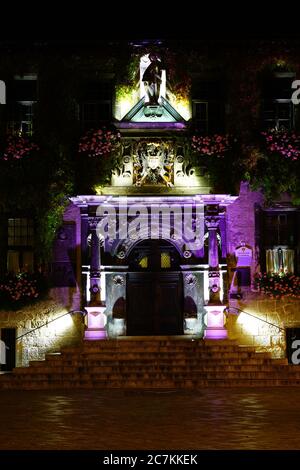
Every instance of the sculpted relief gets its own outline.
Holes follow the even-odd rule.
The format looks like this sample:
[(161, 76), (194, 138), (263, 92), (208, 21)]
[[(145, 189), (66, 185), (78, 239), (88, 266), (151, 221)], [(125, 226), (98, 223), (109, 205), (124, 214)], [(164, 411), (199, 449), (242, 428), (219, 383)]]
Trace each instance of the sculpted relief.
[(136, 186), (141, 186), (145, 184), (163, 184), (169, 187), (173, 186), (173, 177), (174, 155), (172, 146), (166, 142), (139, 142), (136, 153), (134, 157), (134, 178)]
[(137, 187), (148, 186), (164, 186), (168, 188), (175, 186), (197, 186), (197, 182), (194, 169), (190, 164), (188, 156), (186, 156), (186, 149), (182, 146), (177, 146), (174, 142), (160, 139), (148, 140), (144, 139), (125, 142), (119, 160), (118, 164), (112, 173), (112, 186), (133, 186)]

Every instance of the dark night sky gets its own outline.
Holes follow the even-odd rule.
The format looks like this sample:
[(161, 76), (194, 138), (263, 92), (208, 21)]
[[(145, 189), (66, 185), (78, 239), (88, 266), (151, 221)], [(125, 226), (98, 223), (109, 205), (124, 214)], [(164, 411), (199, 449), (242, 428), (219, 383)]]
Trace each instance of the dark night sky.
[(87, 2), (69, 5), (64, 7), (59, 3), (51, 2), (49, 5), (41, 2), (38, 6), (29, 4), (23, 5), (17, 5), (1, 2), (1, 21), (0, 38), (8, 38), (23, 41), (27, 39), (56, 37), (69, 39), (73, 38), (108, 39), (112, 40), (119, 39), (130, 40), (139, 38), (194, 39), (250, 39), (284, 39), (290, 37), (300, 37), (298, 16), (294, 6), (274, 5), (266, 5), (264, 12), (263, 2), (231, 2), (205, 2), (158, 2), (154, 0), (150, 2), (144, 2), (131, 0), (130, 2)]

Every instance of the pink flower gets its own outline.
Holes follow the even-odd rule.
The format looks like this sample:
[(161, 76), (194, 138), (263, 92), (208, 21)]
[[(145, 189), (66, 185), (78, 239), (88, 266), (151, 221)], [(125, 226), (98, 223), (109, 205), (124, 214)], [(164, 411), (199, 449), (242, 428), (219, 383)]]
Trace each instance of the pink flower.
[(101, 129), (88, 131), (81, 139), (79, 143), (79, 152), (85, 152), (90, 157), (105, 155), (111, 153), (118, 144), (121, 136), (119, 132), (112, 131), (107, 129), (104, 127)]

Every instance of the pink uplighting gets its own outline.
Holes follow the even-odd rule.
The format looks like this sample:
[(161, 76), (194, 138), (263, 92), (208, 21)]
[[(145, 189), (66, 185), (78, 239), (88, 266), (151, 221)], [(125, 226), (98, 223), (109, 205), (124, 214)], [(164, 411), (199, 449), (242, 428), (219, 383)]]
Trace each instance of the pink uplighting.
[(92, 306), (94, 307), (85, 307), (88, 312), (87, 319), (87, 328), (84, 336), (86, 340), (102, 340), (107, 338), (107, 333), (105, 327), (107, 320), (106, 315), (103, 313), (106, 307), (102, 306), (96, 306), (98, 307)]
[(106, 330), (89, 330), (89, 329), (85, 331), (85, 335), (84, 336), (85, 340), (102, 340), (107, 339), (107, 335)]
[(205, 322), (207, 327), (204, 334), (204, 339), (212, 339), (216, 340), (221, 339), (226, 339), (228, 335), (227, 334), (227, 330), (225, 327), (224, 305), (211, 306), (207, 305), (209, 306), (205, 306), (206, 313), (205, 318)]

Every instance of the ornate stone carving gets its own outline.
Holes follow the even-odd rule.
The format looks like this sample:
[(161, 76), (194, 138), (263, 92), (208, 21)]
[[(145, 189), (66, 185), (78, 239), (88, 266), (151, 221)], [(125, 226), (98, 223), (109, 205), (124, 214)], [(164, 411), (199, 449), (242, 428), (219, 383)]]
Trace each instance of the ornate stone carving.
[(97, 284), (93, 284), (90, 288), (90, 292), (93, 294), (96, 294), (100, 292), (100, 289), (98, 285)]
[(220, 271), (209, 271), (208, 274), (209, 278), (219, 278), (220, 276)]
[(130, 155), (126, 155), (122, 157), (121, 157), (118, 164), (112, 171), (112, 175), (116, 177), (121, 178), (131, 179), (132, 177), (132, 159)]
[(123, 276), (119, 275), (115, 275), (114, 277), (113, 275), (113, 280), (114, 284), (118, 285), (120, 286), (124, 284), (125, 280)]
[[(202, 177), (198, 169), (193, 167), (189, 155), (189, 148), (187, 144), (179, 145), (173, 141), (156, 138), (154, 139), (124, 139), (121, 148), (115, 167), (112, 171), (112, 177), (111, 182), (112, 186), (118, 186), (127, 187), (132, 186), (157, 185), (156, 191), (164, 191), (164, 187), (179, 186), (199, 186), (199, 177)], [(148, 118), (157, 118), (157, 109), (154, 116), (151, 115), (153, 106), (144, 107), (149, 115)]]
[(209, 231), (210, 230), (215, 230), (218, 228), (220, 220), (220, 217), (215, 215), (211, 215), (213, 216), (205, 216), (205, 223)]
[(134, 171), (135, 185), (140, 186), (147, 184), (154, 185), (159, 184), (163, 184), (169, 187), (173, 186), (173, 178), (174, 156), (173, 144), (171, 142), (155, 141), (140, 141), (137, 146), (136, 153), (134, 157)]
[(91, 267), (90, 272), (90, 277), (93, 278), (100, 278), (101, 274), (101, 271), (98, 269), (92, 269)]
[(190, 287), (194, 287), (196, 285), (197, 281), (196, 277), (192, 274), (187, 274), (185, 277), (185, 281), (186, 285), (188, 285)]
[(101, 219), (101, 217), (88, 217), (88, 225), (91, 230), (95, 230), (97, 227), (97, 226)]
[(117, 257), (120, 259), (124, 259), (126, 256), (126, 252), (124, 250), (120, 250), (117, 254)]
[(179, 178), (185, 178), (189, 177), (193, 175), (195, 171), (188, 160), (182, 155), (177, 155), (176, 159), (175, 160), (175, 165), (174, 169), (176, 177)]
[(132, 149), (133, 145), (129, 142), (126, 139), (123, 143), (122, 148), (115, 167), (112, 171), (112, 186), (131, 186), (133, 183), (133, 166)]

